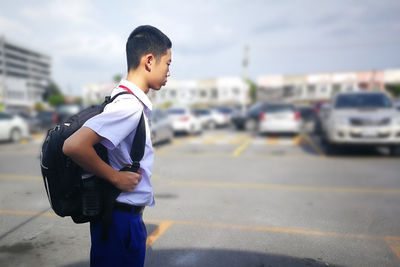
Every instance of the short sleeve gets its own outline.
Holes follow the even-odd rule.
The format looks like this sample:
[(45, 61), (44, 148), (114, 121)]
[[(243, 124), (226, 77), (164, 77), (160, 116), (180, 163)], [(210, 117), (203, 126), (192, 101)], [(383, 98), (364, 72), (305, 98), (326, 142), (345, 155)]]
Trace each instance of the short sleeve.
[(143, 109), (143, 105), (133, 96), (117, 99), (106, 106), (103, 112), (89, 119), (83, 126), (90, 128), (105, 139), (101, 143), (109, 149), (113, 149), (119, 145), (122, 140), (123, 140), (137, 128)]

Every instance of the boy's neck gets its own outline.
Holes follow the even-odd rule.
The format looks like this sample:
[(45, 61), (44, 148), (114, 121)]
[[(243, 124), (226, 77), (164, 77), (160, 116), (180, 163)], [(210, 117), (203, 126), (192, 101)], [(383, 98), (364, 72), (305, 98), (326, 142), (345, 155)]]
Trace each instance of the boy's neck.
[(134, 84), (138, 87), (146, 94), (148, 93), (149, 89), (149, 88), (145, 80), (141, 74), (140, 76), (137, 72), (131, 71), (127, 74), (126, 80)]

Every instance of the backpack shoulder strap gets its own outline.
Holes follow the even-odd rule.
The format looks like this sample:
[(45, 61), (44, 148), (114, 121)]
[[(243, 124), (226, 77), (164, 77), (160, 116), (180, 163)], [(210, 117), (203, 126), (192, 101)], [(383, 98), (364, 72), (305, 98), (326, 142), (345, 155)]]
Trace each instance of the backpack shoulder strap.
[[(143, 110), (136, 130), (134, 139), (132, 143), (130, 154), (132, 161), (133, 162), (131, 166), (126, 166), (119, 171), (126, 171), (137, 172), (140, 167), (140, 161), (143, 157), (145, 148), (146, 138), (146, 130), (145, 123), (144, 112)], [(105, 192), (104, 199), (104, 213), (102, 219), (103, 223), (102, 234), (101, 236), (102, 240), (106, 240), (108, 235), (108, 230), (112, 223), (112, 212), (116, 199), (119, 195), (122, 192), (114, 186), (109, 186), (109, 189)], [(114, 98), (120, 94), (130, 92), (124, 92), (117, 94)]]
[(105, 97), (105, 101), (107, 104), (112, 102), (119, 96), (125, 94), (130, 94), (129, 92), (125, 91), (124, 92), (120, 92), (115, 95), (112, 98), (111, 96), (107, 96)]

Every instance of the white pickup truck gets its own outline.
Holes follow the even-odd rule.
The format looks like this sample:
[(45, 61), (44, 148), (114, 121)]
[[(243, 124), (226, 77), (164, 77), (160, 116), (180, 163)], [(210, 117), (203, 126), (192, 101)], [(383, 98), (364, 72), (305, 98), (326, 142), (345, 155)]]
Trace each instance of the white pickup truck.
[(390, 153), (394, 155), (400, 145), (400, 112), (395, 107), (390, 97), (383, 92), (360, 91), (356, 92), (340, 93), (333, 97), (329, 103), (321, 108), (319, 115), (322, 129), (322, 140), (326, 147), (329, 154), (336, 146), (353, 145), (386, 146), (390, 148)]

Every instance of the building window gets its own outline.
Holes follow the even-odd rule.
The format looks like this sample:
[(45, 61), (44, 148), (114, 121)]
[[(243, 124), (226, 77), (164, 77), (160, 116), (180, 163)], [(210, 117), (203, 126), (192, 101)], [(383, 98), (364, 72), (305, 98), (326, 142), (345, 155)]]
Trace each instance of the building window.
[(200, 96), (201, 98), (205, 98), (207, 95), (207, 94), (206, 90), (200, 90)]
[(286, 85), (288, 86), (284, 86), (283, 89), (283, 96), (286, 97), (291, 97), (295, 95), (295, 86), (291, 85)]
[(308, 85), (307, 88), (307, 92), (308, 96), (315, 96), (316, 92), (316, 86), (314, 85)]
[(335, 95), (341, 91), (341, 85), (339, 84), (333, 84), (332, 87), (332, 95)]
[(353, 89), (353, 85), (349, 84), (346, 86), (346, 91), (349, 92), (353, 91), (354, 87)]
[(216, 88), (212, 88), (211, 91), (211, 97), (214, 98), (218, 98), (218, 90)]

